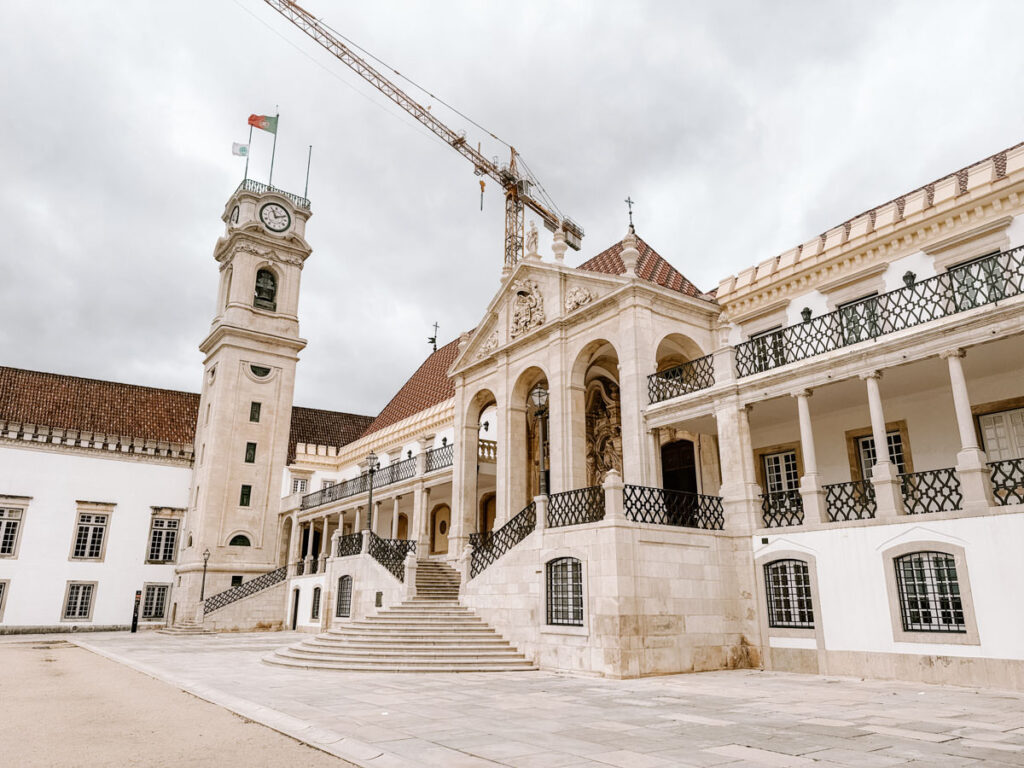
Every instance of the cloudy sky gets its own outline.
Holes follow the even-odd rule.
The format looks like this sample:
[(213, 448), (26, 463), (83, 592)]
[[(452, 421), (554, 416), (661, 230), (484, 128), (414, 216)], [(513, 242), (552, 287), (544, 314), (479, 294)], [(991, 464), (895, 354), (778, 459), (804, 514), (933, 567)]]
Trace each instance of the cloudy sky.
[[(309, 239), (315, 250), (304, 271), (300, 329), (309, 342), (299, 367), (296, 404), (375, 414), (425, 356), (432, 323), (439, 322), (442, 343), (475, 325), (498, 284), (502, 256), (503, 200), (492, 182), (480, 213), (478, 181), (467, 163), (258, 0), (15, 2), (6, 3), (0, 31), (0, 193), (5, 273), (0, 285), (0, 364), (195, 391), (201, 386), (198, 343), (209, 328), (218, 277), (211, 250), (223, 227), (219, 216), (244, 170), (230, 143), (246, 140), (248, 114), (281, 112), (274, 185), (302, 193), (308, 144), (313, 145)], [(638, 233), (701, 288), (812, 237), (863, 210), (1024, 139), (1023, 62), (1011, 33), (1024, 25), (1024, 3), (1014, 2), (613, 2), (351, 2), (304, 0), (304, 7), (519, 150), (562, 210), (586, 227), (582, 253), (568, 253), (574, 265), (621, 238), (627, 224), (624, 197), (633, 196)], [(505, 147), (427, 95), (412, 91), (489, 155), (505, 154)], [(254, 136), (250, 176), (267, 180), (270, 136)]]

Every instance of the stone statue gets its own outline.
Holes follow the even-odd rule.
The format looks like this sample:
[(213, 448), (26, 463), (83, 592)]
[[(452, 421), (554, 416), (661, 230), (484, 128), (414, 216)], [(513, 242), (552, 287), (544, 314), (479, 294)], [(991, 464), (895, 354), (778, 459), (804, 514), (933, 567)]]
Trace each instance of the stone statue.
[(538, 244), (538, 231), (534, 222), (531, 221), (526, 237), (526, 245), (525, 249), (527, 258), (539, 259)]

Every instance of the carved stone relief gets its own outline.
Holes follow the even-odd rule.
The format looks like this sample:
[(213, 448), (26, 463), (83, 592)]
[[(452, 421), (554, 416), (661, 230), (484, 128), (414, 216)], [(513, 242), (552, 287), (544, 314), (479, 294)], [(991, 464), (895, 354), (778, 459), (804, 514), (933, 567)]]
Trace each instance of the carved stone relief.
[(597, 377), (586, 386), (586, 458), (588, 485), (600, 485), (611, 468), (622, 473), (622, 446), (619, 390), (618, 386), (605, 377)]
[(475, 357), (481, 359), (487, 356), (496, 349), (499, 343), (498, 334), (495, 330), (486, 340)]
[(574, 286), (567, 292), (565, 302), (565, 308), (566, 312), (570, 312), (581, 306), (590, 303), (596, 296), (587, 288), (580, 286)]
[(541, 325), (545, 322), (543, 299), (536, 282), (527, 279), (515, 281), (511, 286), (515, 296), (512, 307), (510, 337), (515, 338), (532, 329)]

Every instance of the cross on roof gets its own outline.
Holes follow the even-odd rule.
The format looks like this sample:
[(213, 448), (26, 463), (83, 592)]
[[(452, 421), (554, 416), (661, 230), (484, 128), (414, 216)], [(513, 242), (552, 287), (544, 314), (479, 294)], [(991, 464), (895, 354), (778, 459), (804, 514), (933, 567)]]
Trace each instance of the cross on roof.
[(632, 207), (634, 203), (629, 195), (624, 202), (626, 202), (628, 207), (629, 213), (629, 223), (631, 229), (633, 226), (632, 211)]

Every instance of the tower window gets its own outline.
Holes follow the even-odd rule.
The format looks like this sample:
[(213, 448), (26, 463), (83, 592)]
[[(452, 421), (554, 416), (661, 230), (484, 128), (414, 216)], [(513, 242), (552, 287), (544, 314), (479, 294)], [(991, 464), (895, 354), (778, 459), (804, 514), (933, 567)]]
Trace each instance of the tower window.
[(261, 402), (251, 402), (250, 411), (250, 422), (258, 423), (260, 420), (261, 406)]
[(246, 535), (238, 534), (233, 536), (229, 542), (229, 546), (249, 547), (251, 544), (249, 539)]
[(250, 506), (251, 498), (251, 485), (242, 485), (241, 488), (239, 506), (246, 507)]
[(255, 461), (256, 450), (257, 444), (254, 442), (249, 442), (246, 444), (245, 457), (245, 463), (254, 463)]
[(276, 301), (277, 281), (275, 275), (269, 269), (259, 269), (256, 275), (254, 294), (253, 306), (257, 308), (266, 309), (272, 311), (276, 311)]

